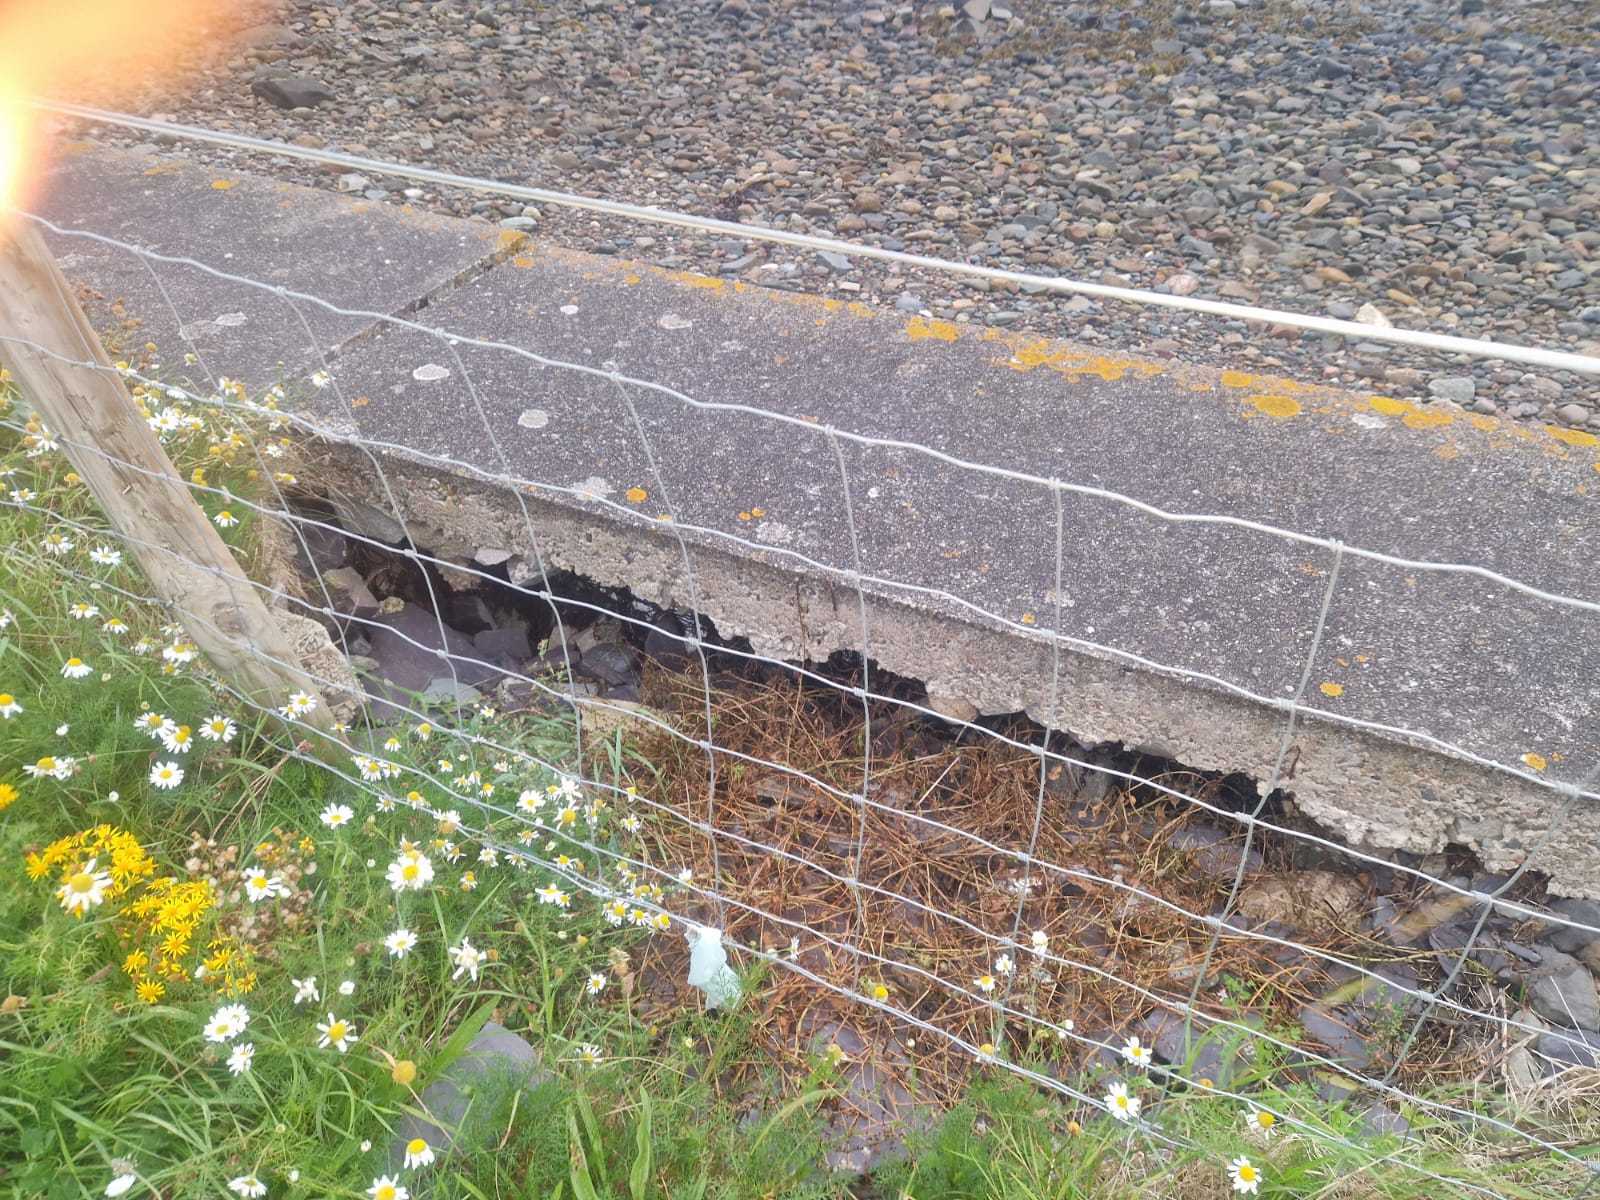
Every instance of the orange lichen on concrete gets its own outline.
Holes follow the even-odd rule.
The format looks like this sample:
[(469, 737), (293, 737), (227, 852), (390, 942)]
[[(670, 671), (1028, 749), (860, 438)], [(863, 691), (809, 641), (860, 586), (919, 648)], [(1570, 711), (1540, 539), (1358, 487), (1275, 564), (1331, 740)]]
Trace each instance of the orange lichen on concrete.
[(1081, 375), (1094, 375), (1109, 382), (1118, 381), (1130, 372), (1146, 378), (1161, 374), (1165, 369), (1158, 364), (1144, 360), (1087, 353), (1043, 338), (1029, 338), (1001, 335), (991, 338), (1010, 346), (1011, 355), (1006, 365), (1014, 370), (1026, 372), (1042, 367), (1047, 367), (1069, 378), (1075, 378)]
[(1495, 418), (1482, 415), (1473, 415), (1469, 417), (1470, 423), (1477, 429), (1481, 431), (1491, 431), (1497, 428), (1499, 423)]
[(1453, 423), (1457, 414), (1446, 408), (1419, 408), (1403, 416), (1403, 424), (1412, 429), (1421, 429), (1441, 427)]
[(229, 190), (237, 186), (238, 181), (224, 178), (220, 178), (212, 180), (211, 187), (215, 190)]
[(1371, 396), (1367, 401), (1372, 410), (1384, 415), (1399, 416), (1408, 412), (1414, 407), (1408, 402), (1382, 396)]
[(1263, 414), (1280, 420), (1294, 417), (1302, 411), (1301, 405), (1289, 396), (1268, 394), (1248, 396), (1247, 402)]
[(1322, 695), (1331, 698), (1337, 698), (1343, 695), (1344, 691), (1344, 687), (1339, 683), (1330, 681), (1319, 684), (1319, 690)]
[(638, 284), (642, 281), (642, 277), (638, 273), (629, 272), (623, 276), (623, 283), (628, 286), (634, 286)]
[(517, 255), (511, 260), (513, 266), (522, 269), (527, 269), (533, 267), (536, 261), (533, 257), (526, 255)]
[(720, 291), (726, 290), (727, 284), (725, 280), (689, 271), (670, 270), (661, 272), (666, 278), (681, 285), (705, 290)]
[(1536, 752), (1531, 752), (1521, 755), (1521, 761), (1532, 770), (1541, 772), (1545, 770), (1548, 764), (1544, 756)]
[(515, 250), (520, 250), (530, 241), (525, 234), (514, 230), (503, 230), (498, 233), (497, 242), (500, 251), (508, 253)]
[(1551, 437), (1560, 442), (1573, 446), (1600, 446), (1600, 437), (1585, 431), (1555, 426), (1546, 426), (1547, 431)]
[(959, 332), (958, 326), (948, 321), (915, 317), (906, 324), (906, 332), (909, 339), (913, 341), (932, 339), (947, 342), (955, 342)]

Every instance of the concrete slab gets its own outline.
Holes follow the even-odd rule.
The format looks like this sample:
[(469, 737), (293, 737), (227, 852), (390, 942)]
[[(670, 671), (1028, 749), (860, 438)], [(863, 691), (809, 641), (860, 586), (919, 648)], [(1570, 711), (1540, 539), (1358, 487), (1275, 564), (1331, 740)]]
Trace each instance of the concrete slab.
[[(318, 294), (345, 308), (391, 313), (411, 311), (430, 296), (495, 260), (518, 238), (491, 227), (355, 198), (349, 199), (256, 177), (205, 169), (182, 160), (84, 143), (69, 143), (53, 165), (31, 210), (61, 225), (81, 228), (170, 256), (187, 257), (277, 286)], [(129, 353), (149, 340), (159, 346), (169, 367), (186, 348), (197, 352), (214, 373), (241, 379), (254, 387), (303, 376), (318, 364), (318, 349), (331, 352), (370, 331), (372, 321), (302, 306), (304, 325), (286, 300), (177, 264), (153, 264), (161, 283), (139, 257), (102, 243), (50, 234), (48, 239), (69, 277), (89, 281), (100, 295), (89, 298), (88, 311), (97, 328), (112, 333)]]
[[(596, 487), (639, 515), (634, 527), (670, 549), (655, 599), (687, 603), (670, 536), (655, 522), (672, 496), (679, 524), (704, 527), (696, 542), (806, 576), (792, 551), (833, 569), (826, 612), (797, 613), (793, 589), (775, 586), (764, 607), (727, 603), (748, 585), (699, 580), (703, 602), (722, 628), (750, 635), (759, 652), (790, 658), (863, 644), (855, 607), (839, 582), (853, 564), (839, 457), (848, 475), (864, 574), (874, 598), (1020, 638), (1054, 621), (1055, 503), (1050, 488), (987, 476), (900, 448), (867, 448), (829, 439), (828, 426), (927, 446), (959, 458), (1123, 492), (1164, 508), (1241, 516), (1420, 560), (1474, 562), (1550, 590), (1595, 598), (1593, 554), (1600, 445), (1586, 435), (1525, 427), (1262, 378), (1184, 370), (599, 259), (543, 247), (454, 291), (427, 311), (431, 325), (663, 384), (705, 401), (765, 408), (812, 423), (801, 430), (742, 412), (701, 412), (663, 393), (629, 387), (660, 475), (652, 470), (622, 394), (613, 382), (537, 365), (506, 351), (461, 347), (458, 365), (435, 337), (399, 330), (355, 351), (337, 371), (365, 400), (350, 413), (363, 433), (479, 467), (558, 487)], [(1074, 655), (1052, 713), (1046, 658), (998, 670), (993, 644), (927, 628), (908, 640), (904, 615), (880, 609), (866, 635), (871, 657), (989, 712), (1023, 708), (1082, 737), (1143, 745), (1191, 764), (1267, 776), (1281, 736), (1282, 716), (1256, 706), (1248, 721), (1201, 695), (1155, 704), (1142, 678), (1087, 642), (1223, 679), (1265, 697), (1291, 697), (1304, 668), (1333, 556), (1251, 530), (1164, 522), (1116, 502), (1069, 494), (1062, 501), (1063, 633), (1115, 672), (1092, 680)], [(1564, 778), (1584, 772), (1596, 757), (1596, 619), (1469, 577), (1426, 573), (1345, 557), (1307, 698), (1313, 710), (1401, 726), (1514, 766), (1527, 754)], [(1498, 862), (1516, 861), (1550, 821), (1553, 797), (1483, 773), (1447, 786), (1437, 760), (1374, 753), (1369, 742), (1311, 724), (1291, 750), (1289, 784), (1306, 810), (1352, 837), (1420, 850), (1465, 841)], [(576, 536), (555, 560), (639, 588), (637, 546), (604, 563), (592, 540)], [(567, 494), (551, 502), (601, 511)]]
[[(1045, 632), (1056, 621), (1056, 498), (1050, 486), (989, 475), (901, 445), (863, 446), (830, 436), (830, 428), (928, 448), (967, 461), (1117, 491), (1174, 511), (1231, 514), (1422, 561), (1475, 563), (1554, 591), (1600, 600), (1594, 567), (1600, 441), (1583, 432), (1523, 425), (1267, 378), (1148, 362), (537, 246), (436, 295), (421, 315), (430, 326), (649, 381), (725, 408), (700, 410), (671, 395), (561, 368), (400, 328), (364, 336), (334, 363), (339, 389), (304, 397), (320, 423), (408, 449), (384, 459), (417, 542), (466, 561), (483, 547), (512, 552), (526, 578), (532, 549), (520, 507), (484, 474), (520, 478), (545, 559), (679, 607), (690, 603), (677, 535), (691, 544), (699, 602), (726, 633), (747, 635), (758, 652), (789, 659), (863, 647), (876, 662), (989, 712), (1022, 710), (1081, 737), (1147, 747), (1197, 767), (1268, 776), (1283, 736), (1283, 713), (1223, 686), (1286, 700), (1303, 672), (1335, 556), (1253, 530), (1166, 521), (1104, 498), (1061, 493), (1062, 684), (1055, 690)], [(1420, 738), (1350, 730), (1337, 717), (1387, 723), (1546, 777), (1577, 779), (1595, 763), (1599, 618), (1465, 576), (1396, 568), (1344, 556), (1284, 781), (1305, 811), (1353, 840), (1423, 851), (1464, 843), (1498, 870), (1534, 849), (1562, 891), (1600, 895), (1600, 811), (1590, 799), (1565, 813), (1551, 791), (1439, 752)], [(337, 484), (382, 502), (364, 455)], [(291, 238), (252, 270), (298, 270), (300, 248)], [(864, 639), (853, 585), (852, 513), (869, 615)], [(1137, 664), (1129, 655), (1215, 678), (1197, 681)], [(382, 208), (361, 219), (400, 226), (412, 219)], [(185, 251), (207, 258), (205, 236)]]

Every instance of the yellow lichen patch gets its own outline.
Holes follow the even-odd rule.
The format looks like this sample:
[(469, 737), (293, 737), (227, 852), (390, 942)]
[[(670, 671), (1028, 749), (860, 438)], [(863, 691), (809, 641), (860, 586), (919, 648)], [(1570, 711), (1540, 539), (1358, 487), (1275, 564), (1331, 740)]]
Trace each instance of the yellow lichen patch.
[(231, 189), (236, 186), (238, 181), (224, 178), (220, 178), (212, 180), (211, 187), (215, 190), (219, 190), (223, 191)]
[(1577, 446), (1595, 446), (1600, 445), (1600, 437), (1585, 431), (1554, 426), (1547, 426), (1547, 431), (1552, 438), (1568, 445)]
[(1007, 365), (1017, 371), (1030, 371), (1040, 366), (1057, 367), (1064, 364), (1068, 356), (1065, 350), (1054, 348), (1049, 341), (1042, 339), (1030, 339), (1013, 344), (1011, 357)]
[(752, 518), (759, 519), (765, 516), (765, 512), (764, 508), (757, 506), (753, 506), (750, 510)]
[(841, 311), (845, 308), (845, 302), (834, 298), (823, 298), (822, 305), (825, 311), (831, 314)]
[(1258, 376), (1251, 373), (1234, 370), (1228, 370), (1221, 373), (1220, 381), (1225, 387), (1237, 389), (1251, 388), (1257, 386)]
[(740, 511), (737, 515), (738, 520), (742, 522), (748, 522), (753, 519), (753, 514), (748, 511)]
[(1409, 402), (1382, 396), (1371, 396), (1368, 402), (1373, 411), (1390, 416), (1401, 416), (1413, 410), (1414, 406)]
[(1319, 684), (1319, 690), (1322, 695), (1331, 698), (1337, 698), (1343, 695), (1344, 689), (1342, 685), (1338, 683), (1329, 681)]
[(931, 339), (952, 342), (956, 340), (959, 330), (954, 323), (942, 320), (917, 317), (910, 320), (905, 327), (909, 340), (916, 341)]
[(174, 172), (180, 169), (180, 165), (175, 162), (169, 162), (156, 165), (146, 169), (143, 173), (146, 176), (156, 176)]
[(1026, 625), (1033, 625), (1037, 622), (1034, 614), (1030, 612), (1024, 612), (1021, 617), (1021, 622)]
[(623, 276), (623, 281), (626, 286), (634, 286), (638, 284), (642, 281), (642, 277), (635, 273), (630, 272)]
[(648, 494), (645, 489), (635, 486), (629, 488), (625, 493), (625, 497), (628, 502), (636, 504), (644, 502), (647, 498)]
[(1287, 395), (1261, 394), (1249, 397), (1247, 402), (1263, 414), (1280, 420), (1294, 417), (1302, 411), (1301, 404)]
[(521, 269), (527, 269), (535, 266), (535, 259), (526, 255), (518, 255), (513, 257), (511, 261), (513, 266)]
[(1452, 461), (1459, 457), (1461, 453), (1460, 447), (1452, 443), (1442, 443), (1433, 450), (1434, 455), (1443, 461)]
[(851, 301), (846, 304), (846, 311), (859, 318), (870, 318), (875, 315), (873, 309), (867, 304), (857, 301)]
[(1109, 382), (1119, 380), (1130, 371), (1147, 378), (1161, 373), (1162, 369), (1159, 365), (1139, 360), (1114, 358), (1096, 355), (1065, 364), (1061, 369), (1067, 375), (1091, 374)]
[(1521, 760), (1526, 766), (1535, 771), (1544, 771), (1547, 765), (1547, 761), (1544, 756), (1536, 752), (1530, 752), (1522, 755)]
[(1491, 431), (1498, 427), (1498, 421), (1492, 417), (1481, 415), (1473, 415), (1469, 417), (1470, 423), (1477, 429), (1481, 431)]
[(665, 271), (664, 274), (666, 278), (687, 287), (718, 291), (726, 290), (726, 281), (716, 278), (689, 271)]
[(1403, 419), (1403, 424), (1412, 429), (1423, 429), (1441, 427), (1452, 423), (1456, 415), (1448, 409), (1442, 408), (1419, 409), (1406, 414)]

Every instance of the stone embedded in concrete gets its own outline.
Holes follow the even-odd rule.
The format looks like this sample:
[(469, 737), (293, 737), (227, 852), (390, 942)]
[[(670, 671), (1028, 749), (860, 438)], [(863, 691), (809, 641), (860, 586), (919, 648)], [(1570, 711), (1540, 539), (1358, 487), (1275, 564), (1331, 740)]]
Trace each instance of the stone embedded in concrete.
[[(1037, 339), (535, 246), (432, 298), (428, 324), (524, 349), (455, 348), (413, 330), (370, 331), (334, 364), (368, 402), (350, 408), (329, 390), (302, 397), (330, 435), (377, 438), (409, 448), (380, 458), (387, 491), (363, 452), (336, 453), (336, 483), (381, 510), (397, 495), (414, 542), (457, 562), (490, 545), (510, 552), (513, 578), (530, 579), (532, 561), (579, 571), (670, 608), (689, 608), (691, 593), (724, 634), (748, 636), (757, 653), (794, 660), (850, 649), (986, 712), (1024, 711), (1087, 742), (1120, 742), (1198, 767), (1270, 778), (1283, 736), (1284, 710), (1228, 688), (1286, 703), (1303, 672), (1336, 554), (1245, 528), (1168, 521), (1095, 494), (1060, 492), (1062, 596), (1055, 593), (1057, 500), (1051, 486), (967, 469), (913, 448), (1125, 494), (1172, 511), (1242, 517), (1423, 561), (1477, 563), (1551, 591), (1590, 596), (1599, 439), (1578, 430), (1534, 427), (1249, 374), (1179, 368)], [(1589, 799), (1565, 811), (1556, 794), (1402, 735), (1350, 729), (1337, 716), (1413, 729), (1488, 759), (1573, 778), (1595, 759), (1596, 618), (1469, 577), (1380, 564), (1344, 554), (1295, 736), (1278, 778), (1302, 811), (1355, 841), (1422, 851), (1463, 843), (1497, 870), (1520, 864), (1531, 847), (1559, 891), (1600, 895), (1600, 812)], [(321, 247), (350, 201), (289, 191)], [(144, 214), (188, 253), (215, 259), (215, 242)], [(903, 444), (863, 447), (829, 435), (835, 427)], [(288, 269), (298, 251), (286, 241), (260, 270)], [(367, 206), (363, 220), (405, 222), (399, 212)], [(694, 588), (684, 573), (681, 536), (693, 560)], [(520, 500), (498, 481), (526, 480)], [(1049, 648), (1060, 605), (1060, 655)]]

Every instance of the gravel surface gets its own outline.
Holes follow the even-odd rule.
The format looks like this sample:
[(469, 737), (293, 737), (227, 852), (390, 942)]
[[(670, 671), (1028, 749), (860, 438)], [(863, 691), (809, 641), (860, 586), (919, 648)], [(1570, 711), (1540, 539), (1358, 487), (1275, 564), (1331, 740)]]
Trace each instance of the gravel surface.
[[(1137, 5), (971, 0), (965, 6), (889, 0), (344, 0), (241, 4), (233, 15), (242, 37), (176, 86), (116, 100), (142, 113), (360, 154), (992, 265), (1600, 355), (1600, 4), (1593, 0), (1155, 0)], [(1600, 430), (1600, 380), (994, 285), (732, 239), (700, 236), (388, 180), (207, 148), (185, 149), (193, 158), (528, 228), (558, 243), (776, 286), (826, 293), (966, 322), (1030, 330), (1135, 353), (1283, 372), (1511, 416)]]

